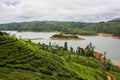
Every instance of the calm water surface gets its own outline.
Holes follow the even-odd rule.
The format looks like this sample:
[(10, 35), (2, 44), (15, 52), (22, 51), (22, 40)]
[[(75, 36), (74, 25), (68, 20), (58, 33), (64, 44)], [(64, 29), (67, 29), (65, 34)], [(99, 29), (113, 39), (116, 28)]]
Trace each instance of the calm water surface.
[(22, 38), (44, 38), (44, 40), (33, 40), (33, 42), (39, 43), (37, 42), (44, 43), (48, 44), (50, 42), (58, 44), (61, 46), (65, 45), (64, 44), (64, 42), (68, 42), (68, 46), (70, 47), (71, 45), (75, 50), (77, 47), (78, 46), (85, 48), (87, 44), (88, 45), (91, 41), (96, 48), (94, 49), (99, 52), (104, 53), (105, 50), (107, 53), (107, 57), (111, 58), (113, 63), (117, 63), (118, 60), (120, 60), (120, 39), (113, 38), (109, 37), (95, 36), (78, 36), (83, 38), (86, 40), (51, 40), (50, 37), (55, 34), (57, 33), (53, 32), (25, 32), (9, 31), (5, 31), (11, 34), (12, 36), (12, 34), (16, 34), (16, 35), (19, 39), (20, 35)]

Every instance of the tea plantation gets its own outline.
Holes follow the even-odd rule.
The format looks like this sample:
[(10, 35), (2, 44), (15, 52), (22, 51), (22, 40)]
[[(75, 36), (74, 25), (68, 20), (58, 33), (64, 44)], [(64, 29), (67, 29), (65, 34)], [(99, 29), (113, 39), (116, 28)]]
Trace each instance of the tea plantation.
[[(76, 54), (71, 54), (71, 59), (68, 58), (68, 54), (66, 53), (70, 53), (70, 51), (63, 51), (57, 50), (57, 53), (61, 54), (65, 52), (66, 54), (62, 55), (60, 55), (56, 54), (51, 51), (50, 50), (50, 46), (48, 45), (42, 45), (34, 43), (30, 41), (24, 41), (12, 36), (0, 36), (0, 80), (107, 80), (107, 75), (108, 75), (114, 80), (114, 76), (115, 78), (116, 76), (117, 80), (120, 80), (120, 77), (119, 68), (115, 67), (111, 64), (112, 68), (112, 70), (109, 70), (104, 73), (101, 68), (100, 65), (100, 61), (94, 58), (83, 56), (79, 55), (79, 56), (74, 55)], [(47, 49), (43, 49), (45, 48), (42, 46), (47, 46)]]

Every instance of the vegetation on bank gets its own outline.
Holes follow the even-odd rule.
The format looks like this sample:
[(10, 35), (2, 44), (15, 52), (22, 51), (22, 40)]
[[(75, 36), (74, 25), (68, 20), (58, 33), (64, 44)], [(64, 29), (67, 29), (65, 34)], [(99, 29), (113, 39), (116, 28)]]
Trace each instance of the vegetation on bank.
[(69, 40), (73, 39), (78, 40), (85, 40), (82, 38), (80, 38), (76, 35), (69, 35), (61, 33), (60, 34), (56, 34), (51, 37), (51, 39), (65, 39)]
[(5, 32), (0, 32), (0, 36), (8, 36), (9, 34)]
[(108, 21), (110, 22), (106, 22), (94, 23), (90, 23), (85, 25), (87, 26), (83, 28), (83, 30), (92, 31), (90, 32), (104, 33), (112, 34), (116, 36), (120, 36), (120, 21)]
[[(60, 79), (65, 80), (106, 80), (106, 76), (109, 75), (112, 79), (115, 75), (116, 76), (118, 80), (120, 79), (120, 68), (116, 67), (109, 61), (98, 59), (95, 58), (95, 56), (93, 56), (94, 52), (94, 47), (91, 42), (89, 45), (87, 45), (85, 49), (79, 47), (78, 46), (76, 51), (74, 51), (72, 47), (68, 48), (68, 45), (66, 41), (64, 45), (65, 46), (59, 46), (56, 44), (52, 44), (50, 41), (49, 45), (47, 45), (43, 43), (39, 43), (37, 44), (30, 41), (32, 40), (27, 41), (21, 40), (11, 36), (0, 36), (0, 79), (5, 80), (62, 80)], [(105, 58), (106, 56), (104, 55), (103, 57)]]

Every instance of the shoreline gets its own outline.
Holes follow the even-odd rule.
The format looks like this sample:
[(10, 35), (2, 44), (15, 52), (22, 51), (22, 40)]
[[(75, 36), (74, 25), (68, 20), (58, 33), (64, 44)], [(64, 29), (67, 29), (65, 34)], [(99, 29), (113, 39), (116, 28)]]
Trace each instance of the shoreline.
[(114, 38), (120, 39), (120, 36), (111, 36)]
[[(80, 38), (76, 39), (72, 38), (67, 39), (65, 38), (54, 38), (50, 37), (50, 40), (86, 40), (84, 38)], [(22, 40), (46, 40), (43, 38), (22, 38)]]
[[(22, 30), (24, 31), (17, 31), (17, 30), (15, 31), (19, 33), (26, 32), (36, 32), (49, 33), (57, 33), (58, 34), (62, 32), (56, 31), (28, 31), (30, 30), (26, 31)], [(11, 31), (11, 30), (10, 29), (10, 31)]]
[[(85, 36), (97, 36), (108, 37), (120, 39), (120, 36), (116, 36), (112, 34), (106, 33), (99, 33), (95, 35), (87, 35), (75, 34), (65, 34), (68, 35), (72, 35)], [(51, 32), (58, 34), (62, 33), (58, 31), (19, 31), (15, 30), (19, 33), (26, 32), (36, 32), (49, 33), (53, 33)], [(16, 31), (14, 30), (9, 30), (12, 31)]]
[(24, 40), (44, 40), (44, 38), (21, 38)]
[(49, 39), (54, 40), (86, 40), (84, 38), (80, 38), (76, 39), (72, 38), (66, 39), (68, 38), (54, 38), (52, 37)]
[(102, 33), (98, 33), (98, 36), (108, 37), (120, 39), (120, 36), (116, 36), (112, 34)]
[(115, 65), (115, 66), (120, 67), (120, 60), (118, 60), (116, 64)]

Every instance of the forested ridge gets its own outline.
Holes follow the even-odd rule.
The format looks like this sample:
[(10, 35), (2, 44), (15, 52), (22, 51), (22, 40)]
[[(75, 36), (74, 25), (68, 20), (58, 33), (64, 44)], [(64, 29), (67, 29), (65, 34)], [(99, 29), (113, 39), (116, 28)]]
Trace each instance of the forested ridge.
[(109, 33), (115, 35), (120, 35), (120, 21), (111, 21), (105, 22), (93, 23), (77, 22), (72, 22), (56, 21), (35, 21), (31, 22), (26, 22), (16, 23), (0, 24), (0, 30), (10, 30), (25, 31), (46, 31), (44, 32), (58, 31), (63, 32), (69, 34), (73, 34), (88, 35), (96, 35), (98, 33)]
[(86, 27), (82, 28), (85, 30), (98, 32), (96, 33), (109, 33), (115, 35), (120, 36), (120, 21), (108, 21), (110, 22), (106, 22), (94, 23), (90, 23), (86, 25)]

